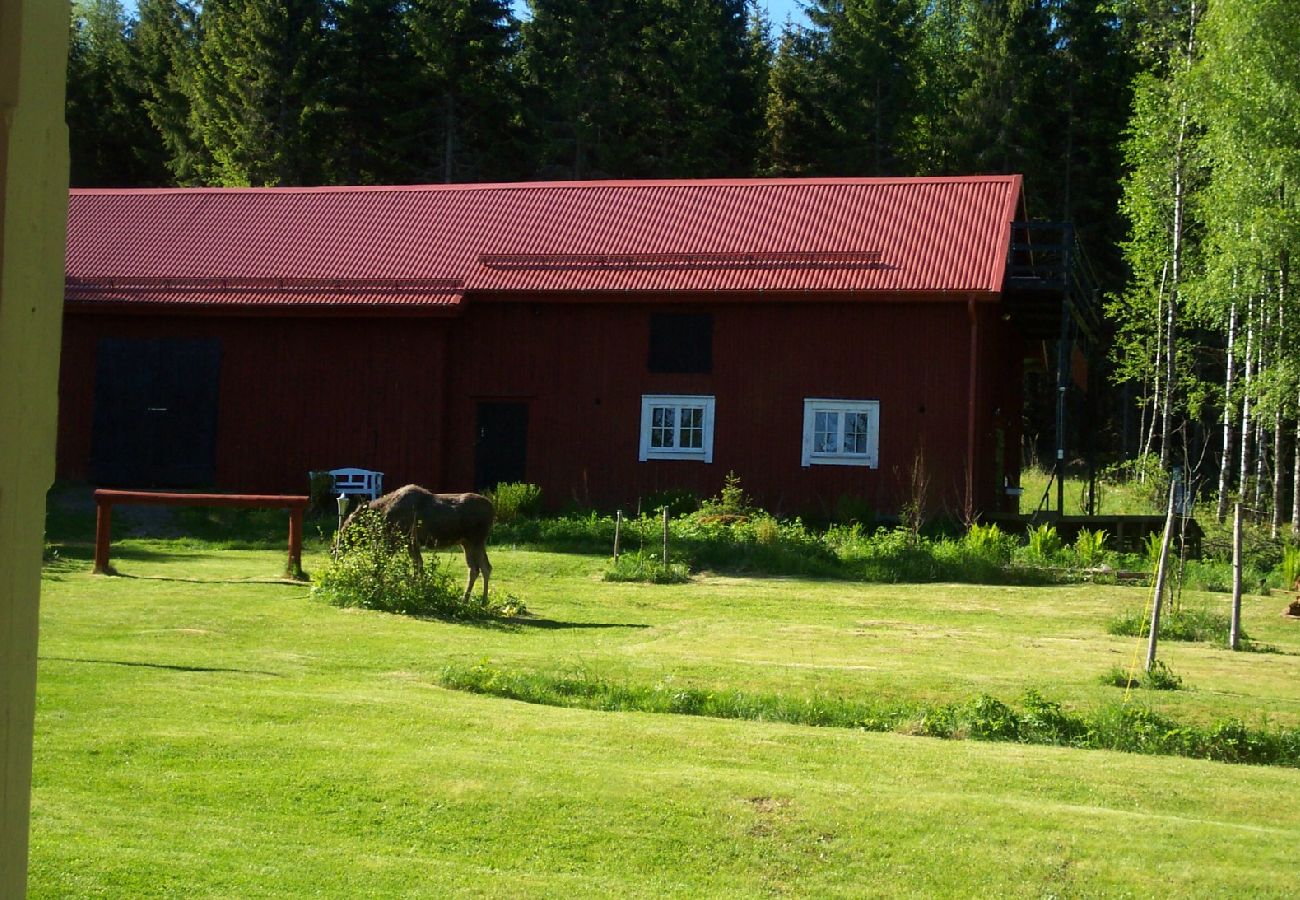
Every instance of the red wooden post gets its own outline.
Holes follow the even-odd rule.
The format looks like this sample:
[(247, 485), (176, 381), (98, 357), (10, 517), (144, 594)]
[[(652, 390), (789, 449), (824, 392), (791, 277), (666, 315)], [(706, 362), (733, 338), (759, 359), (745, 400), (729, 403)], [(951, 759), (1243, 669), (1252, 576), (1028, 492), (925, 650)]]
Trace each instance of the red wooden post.
[(293, 577), (302, 577), (302, 567), (301, 563), (302, 549), (302, 541), (304, 510), (302, 506), (296, 505), (290, 508), (289, 525), (288, 574)]
[(96, 496), (96, 532), (95, 553), (93, 574), (110, 574), (109, 551), (111, 526), (112, 504), (107, 498)]

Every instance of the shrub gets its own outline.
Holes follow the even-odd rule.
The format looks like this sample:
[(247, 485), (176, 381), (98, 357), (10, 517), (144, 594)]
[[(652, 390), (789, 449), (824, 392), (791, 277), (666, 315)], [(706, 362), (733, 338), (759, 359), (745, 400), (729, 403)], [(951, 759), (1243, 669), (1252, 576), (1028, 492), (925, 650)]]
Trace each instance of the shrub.
[(1058, 555), (1062, 548), (1062, 543), (1056, 528), (1049, 524), (1043, 523), (1028, 532), (1028, 551), (1031, 557), (1042, 562), (1049, 562)]
[(1093, 531), (1086, 529), (1081, 529), (1076, 538), (1073, 548), (1078, 564), (1085, 568), (1092, 568), (1104, 561), (1106, 554), (1106, 542), (1108, 535), (1103, 529)]
[[(1163, 612), (1159, 625), (1159, 637), (1163, 639), (1190, 642), (1226, 643), (1230, 627), (1229, 615), (1202, 608), (1182, 607)], [(1112, 620), (1107, 627), (1108, 632), (1115, 635), (1145, 637), (1150, 633), (1150, 620), (1144, 612), (1129, 610)], [(1239, 635), (1242, 640), (1250, 640), (1242, 630)]]
[(751, 499), (743, 490), (739, 476), (733, 471), (729, 471), (724, 479), (724, 484), (717, 496), (709, 498), (700, 504), (700, 513), (705, 516), (722, 517), (747, 517), (756, 510)]
[(1161, 660), (1155, 660), (1150, 670), (1141, 673), (1131, 672), (1120, 667), (1114, 667), (1100, 679), (1103, 684), (1124, 688), (1131, 686), (1154, 690), (1180, 690), (1182, 686), (1182, 679), (1174, 673)]
[(410, 615), (458, 618), (475, 618), (516, 614), (523, 611), (521, 602), (512, 597), (505, 603), (494, 601), (484, 602), (479, 594), (465, 600), (459, 581), (437, 555), (427, 553), (422, 570), (417, 570), (406, 546), (405, 537), (378, 514), (363, 509), (339, 538), (335, 554), (318, 574), (312, 591), (334, 605)]
[(1020, 726), (1020, 739), (1028, 743), (1066, 745), (1077, 745), (1087, 738), (1088, 729), (1081, 719), (1064, 711), (1060, 703), (1046, 699), (1033, 689), (1026, 692)]
[(604, 580), (612, 582), (643, 582), (660, 584), (683, 583), (689, 581), (689, 569), (684, 563), (670, 561), (666, 566), (658, 555), (644, 551), (622, 553), (617, 560), (611, 562), (604, 575)]
[(498, 522), (507, 523), (513, 522), (521, 518), (534, 518), (542, 511), (542, 492), (539, 486), (528, 483), (500, 483), (493, 489), (486, 492), (487, 497), (491, 500), (495, 508), (495, 517)]
[(1297, 579), (1300, 579), (1300, 545), (1288, 544), (1283, 545), (1280, 565), (1282, 577), (1282, 589), (1287, 590), (1295, 590), (1297, 586)]
[(966, 551), (977, 559), (1001, 567), (1009, 563), (1016, 544), (1015, 537), (1002, 532), (997, 524), (982, 525), (977, 522), (970, 527), (963, 541)]

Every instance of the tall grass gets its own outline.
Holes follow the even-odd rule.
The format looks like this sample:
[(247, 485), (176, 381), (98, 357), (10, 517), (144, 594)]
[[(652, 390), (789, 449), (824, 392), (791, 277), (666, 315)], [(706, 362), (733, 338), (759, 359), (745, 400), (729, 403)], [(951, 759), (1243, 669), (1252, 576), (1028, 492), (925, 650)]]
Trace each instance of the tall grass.
[(687, 715), (907, 733), (946, 738), (1043, 744), (1165, 755), (1175, 755), (1231, 762), (1300, 767), (1300, 728), (1252, 728), (1237, 720), (1223, 720), (1206, 727), (1176, 721), (1137, 704), (1109, 704), (1087, 713), (1072, 712), (1030, 690), (1018, 708), (983, 693), (964, 702), (933, 704), (818, 696), (793, 697), (736, 690), (707, 691), (667, 682), (640, 684), (615, 682), (583, 669), (561, 674), (508, 669), (481, 662), (471, 666), (451, 664), (438, 671), (437, 682), (447, 688), (539, 704), (597, 710)]

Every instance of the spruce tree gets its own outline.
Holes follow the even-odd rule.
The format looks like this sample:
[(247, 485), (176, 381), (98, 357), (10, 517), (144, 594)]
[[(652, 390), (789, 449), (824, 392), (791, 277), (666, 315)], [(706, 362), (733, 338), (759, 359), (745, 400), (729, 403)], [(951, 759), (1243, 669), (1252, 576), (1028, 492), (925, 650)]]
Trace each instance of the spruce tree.
[(401, 119), (405, 130), (403, 140), (411, 143), (412, 161), (420, 180), (440, 182), (507, 180), (525, 177), (531, 169), (529, 155), (522, 141), (520, 85), (517, 63), (518, 25), (506, 0), (408, 0), (402, 20), (409, 36), (414, 63), (412, 114)]
[(208, 183), (227, 185), (298, 185), (319, 183), (324, 166), (322, 134), (325, 109), (322, 99), (326, 86), (323, 0), (206, 0), (202, 8), (194, 75), (187, 83), (194, 131), (209, 158), (201, 161), (199, 172)]
[(127, 187), (163, 183), (167, 179), (161, 144), (148, 119), (134, 73), (128, 21), (120, 0), (77, 0), (71, 12), (66, 110), (70, 147), (70, 181), (73, 186)]
[(776, 59), (767, 118), (770, 131), (767, 158), (769, 171), (833, 175), (897, 175), (911, 172), (920, 78), (918, 68), (922, 13), (915, 0), (814, 0), (807, 9), (811, 27), (797, 26), (784, 36)]
[(750, 34), (751, 6), (741, 0), (531, 0), (532, 17), (523, 27), (523, 67), (528, 95), (529, 127), (540, 153), (539, 172), (543, 177), (698, 177), (747, 174), (752, 170), (760, 123), (756, 110), (766, 82), (762, 42)]

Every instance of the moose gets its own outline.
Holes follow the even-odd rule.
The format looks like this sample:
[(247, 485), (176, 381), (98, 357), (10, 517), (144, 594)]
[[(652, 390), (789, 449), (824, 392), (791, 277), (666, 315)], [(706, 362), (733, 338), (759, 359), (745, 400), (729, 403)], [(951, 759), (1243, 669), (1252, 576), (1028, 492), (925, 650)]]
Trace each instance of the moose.
[(408, 548), (417, 571), (424, 569), (420, 547), (442, 548), (458, 544), (462, 545), (469, 572), (464, 598), (468, 600), (478, 575), (482, 573), (484, 601), (488, 597), (489, 581), (492, 568), (486, 550), (486, 542), (494, 520), (494, 508), (490, 500), (476, 493), (442, 494), (432, 492), (418, 485), (409, 484), (373, 500), (350, 516), (343, 526), (342, 531), (362, 509), (368, 509), (383, 516), (384, 520), (409, 538)]

